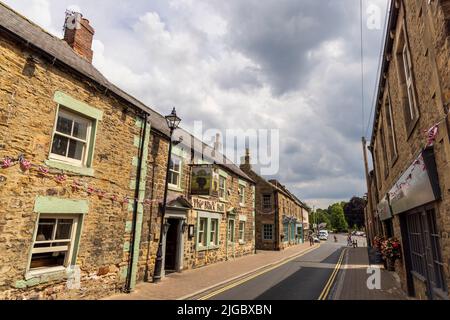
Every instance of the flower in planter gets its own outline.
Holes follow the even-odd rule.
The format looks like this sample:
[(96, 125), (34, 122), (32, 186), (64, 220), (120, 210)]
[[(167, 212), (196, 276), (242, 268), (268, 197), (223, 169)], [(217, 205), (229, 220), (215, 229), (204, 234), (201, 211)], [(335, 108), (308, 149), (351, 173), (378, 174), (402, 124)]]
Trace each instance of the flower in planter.
[(60, 174), (55, 177), (56, 182), (62, 184), (60, 183), (64, 183), (67, 179), (67, 176), (64, 174)]
[(32, 167), (32, 163), (29, 161), (25, 159), (22, 159), (20, 163), (20, 167), (22, 171), (26, 172), (27, 171)]
[(1, 163), (1, 168), (4, 169), (8, 168), (12, 166), (12, 159), (8, 157), (7, 157), (3, 159)]
[(49, 173), (49, 169), (45, 167), (41, 166), (40, 167), (39, 165), (38, 170), (41, 175), (47, 175)]

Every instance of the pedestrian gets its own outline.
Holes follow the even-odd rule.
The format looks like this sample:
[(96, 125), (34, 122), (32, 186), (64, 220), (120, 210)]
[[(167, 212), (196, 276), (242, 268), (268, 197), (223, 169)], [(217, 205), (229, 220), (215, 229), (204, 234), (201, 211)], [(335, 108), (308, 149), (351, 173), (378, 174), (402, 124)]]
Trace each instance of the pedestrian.
[(347, 246), (350, 246), (351, 248), (352, 244), (352, 237), (350, 233), (348, 235), (347, 242)]
[(314, 239), (312, 234), (310, 234), (309, 237), (310, 246), (313, 246), (314, 244)]

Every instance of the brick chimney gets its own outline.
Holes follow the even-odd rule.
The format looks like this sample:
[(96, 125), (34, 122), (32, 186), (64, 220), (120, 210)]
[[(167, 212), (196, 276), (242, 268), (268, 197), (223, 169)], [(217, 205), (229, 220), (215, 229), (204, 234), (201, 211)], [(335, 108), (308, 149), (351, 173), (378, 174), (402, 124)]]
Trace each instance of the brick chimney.
[(240, 167), (244, 172), (248, 172), (251, 170), (252, 170), (251, 162), (250, 149), (248, 148), (246, 148), (246, 152), (244, 157), (241, 158), (241, 163)]
[(64, 39), (75, 52), (79, 55), (86, 59), (91, 63), (93, 59), (93, 54), (92, 47), (93, 37), (95, 33), (94, 29), (90, 26), (89, 21), (83, 17), (81, 13), (71, 12), (66, 12), (66, 20), (64, 26)]

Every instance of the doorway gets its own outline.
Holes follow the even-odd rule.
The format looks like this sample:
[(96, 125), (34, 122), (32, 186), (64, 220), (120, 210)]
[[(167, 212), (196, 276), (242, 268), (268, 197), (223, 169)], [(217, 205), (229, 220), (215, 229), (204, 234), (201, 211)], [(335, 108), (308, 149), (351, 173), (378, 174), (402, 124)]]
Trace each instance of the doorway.
[(169, 227), (166, 236), (165, 259), (165, 269), (166, 273), (176, 272), (178, 255), (179, 237), (179, 229), (180, 219), (170, 219), (170, 218), (166, 220), (170, 226)]

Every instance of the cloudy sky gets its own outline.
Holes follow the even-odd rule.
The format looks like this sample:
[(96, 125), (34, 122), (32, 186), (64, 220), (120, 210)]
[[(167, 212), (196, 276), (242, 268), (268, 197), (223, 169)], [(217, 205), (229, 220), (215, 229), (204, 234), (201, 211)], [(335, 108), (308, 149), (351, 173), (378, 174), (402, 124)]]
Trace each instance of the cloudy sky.
[(57, 0), (1, 0), (55, 35), (61, 37), (65, 10), (69, 8), (82, 12), (96, 30), (94, 45), (94, 64), (109, 80), (163, 114), (170, 112), (172, 106), (176, 106), (185, 128), (192, 131), (195, 120), (202, 120), (204, 129), (278, 129), (280, 138), (279, 151), (280, 169), (276, 177), (302, 199), (312, 206), (326, 207), (331, 203), (364, 194), (365, 186), (361, 144), (361, 134), (367, 125), (375, 83), (387, 0), (363, 0), (365, 78), (365, 124), (362, 123), (360, 58), (360, 27), (359, 0), (151, 0)]

